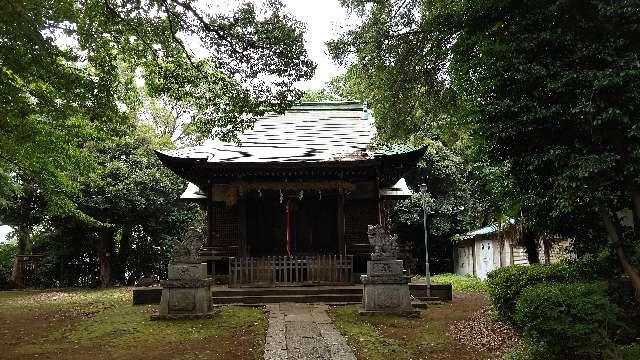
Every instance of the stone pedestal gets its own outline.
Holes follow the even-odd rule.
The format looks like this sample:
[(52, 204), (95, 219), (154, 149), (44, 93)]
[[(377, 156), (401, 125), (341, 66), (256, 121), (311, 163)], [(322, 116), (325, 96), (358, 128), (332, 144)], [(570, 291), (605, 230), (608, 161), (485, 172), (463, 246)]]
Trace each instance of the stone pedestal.
[(212, 315), (211, 310), (211, 286), (213, 282), (207, 275), (207, 268), (206, 263), (193, 264), (187, 263), (180, 263), (176, 264), (170, 264), (168, 268), (168, 279), (161, 281), (162, 293), (159, 314), (154, 318), (159, 319), (169, 319), (200, 318)]
[(408, 283), (410, 282), (410, 276), (405, 275), (402, 260), (384, 259), (376, 259), (367, 262), (367, 275), (361, 275), (361, 281), (363, 284), (363, 306), (360, 313), (364, 315), (381, 314), (395, 314), (405, 316), (416, 316), (420, 313), (412, 307)]

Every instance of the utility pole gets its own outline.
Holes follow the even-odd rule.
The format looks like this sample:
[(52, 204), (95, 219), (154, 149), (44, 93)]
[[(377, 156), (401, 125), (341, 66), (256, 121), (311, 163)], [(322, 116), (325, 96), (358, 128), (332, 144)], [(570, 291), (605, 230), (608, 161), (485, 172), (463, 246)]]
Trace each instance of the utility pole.
[(420, 191), (423, 196), (422, 206), (423, 204), (423, 220), (424, 234), (425, 256), (425, 276), (427, 287), (427, 297), (430, 297), (430, 292), (431, 282), (429, 265), (428, 242), (429, 229), (428, 222), (428, 215), (431, 213), (427, 211), (426, 201), (424, 199), (425, 194), (426, 196), (427, 188), (426, 184), (420, 184)]

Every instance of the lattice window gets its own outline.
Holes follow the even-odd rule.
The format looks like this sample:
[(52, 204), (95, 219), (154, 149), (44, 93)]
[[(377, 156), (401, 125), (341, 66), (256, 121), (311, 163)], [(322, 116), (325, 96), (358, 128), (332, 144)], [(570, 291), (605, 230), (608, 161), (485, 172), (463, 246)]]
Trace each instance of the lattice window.
[(230, 208), (223, 204), (216, 204), (212, 206), (213, 218), (212, 229), (212, 246), (239, 246), (240, 242), (240, 219), (238, 207), (236, 206)]

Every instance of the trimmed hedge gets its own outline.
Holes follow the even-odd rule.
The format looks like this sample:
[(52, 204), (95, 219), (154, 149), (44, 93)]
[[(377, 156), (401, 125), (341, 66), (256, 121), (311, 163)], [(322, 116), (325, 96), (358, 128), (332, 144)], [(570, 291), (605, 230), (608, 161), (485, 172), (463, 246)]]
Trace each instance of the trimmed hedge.
[(608, 335), (608, 329), (617, 327), (612, 325), (617, 324), (616, 318), (620, 313), (620, 309), (609, 301), (604, 287), (597, 283), (589, 283), (553, 284), (541, 284), (529, 287), (523, 290), (516, 304), (515, 323), (523, 332), (530, 345), (529, 348), (534, 358), (575, 359), (590, 359), (601, 358), (603, 353), (611, 348), (611, 342)]
[(552, 264), (535, 264), (528, 266), (521, 266), (515, 265), (499, 268), (489, 273), (487, 280), (487, 291), (498, 317), (509, 322), (513, 323), (516, 307), (516, 303), (523, 290), (530, 286), (543, 283), (559, 283), (591, 280), (597, 277), (600, 271), (594, 261), (590, 260), (570, 261), (564, 261)]

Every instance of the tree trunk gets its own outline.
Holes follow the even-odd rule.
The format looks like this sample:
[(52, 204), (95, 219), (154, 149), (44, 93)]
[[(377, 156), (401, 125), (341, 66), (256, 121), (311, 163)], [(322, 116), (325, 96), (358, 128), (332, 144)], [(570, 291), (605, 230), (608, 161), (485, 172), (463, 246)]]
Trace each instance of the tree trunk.
[(100, 263), (100, 284), (102, 288), (108, 288), (111, 284), (111, 260), (113, 249), (113, 242), (114, 232), (111, 228), (101, 231), (97, 244), (98, 248), (97, 250), (98, 254)]
[(545, 264), (549, 264), (551, 261), (551, 257), (550, 259), (551, 253), (550, 254), (551, 246), (551, 242), (548, 238), (546, 234), (543, 237), (542, 243), (544, 256), (545, 257), (544, 262)]
[(619, 261), (625, 273), (630, 279), (635, 291), (635, 297), (637, 302), (640, 303), (640, 275), (637, 271), (628, 261), (625, 254), (616, 228), (612, 220), (608, 209), (601, 207), (599, 212), (605, 224), (609, 239), (615, 250)]
[[(17, 256), (14, 260), (14, 264), (11, 275), (10, 281), (13, 287), (21, 289), (25, 287), (25, 281), (24, 268), (21, 262), (19, 262)], [(18, 226), (17, 237), (17, 255), (25, 255), (27, 251), (27, 246), (29, 242), (30, 234), (29, 230), (28, 225), (22, 224)]]
[(130, 285), (129, 282), (132, 279), (127, 279), (127, 270), (128, 260), (131, 248), (131, 231), (129, 226), (125, 225), (122, 230), (122, 234), (119, 246), (119, 252), (118, 257), (119, 259), (118, 280), (120, 280), (122, 285)]

